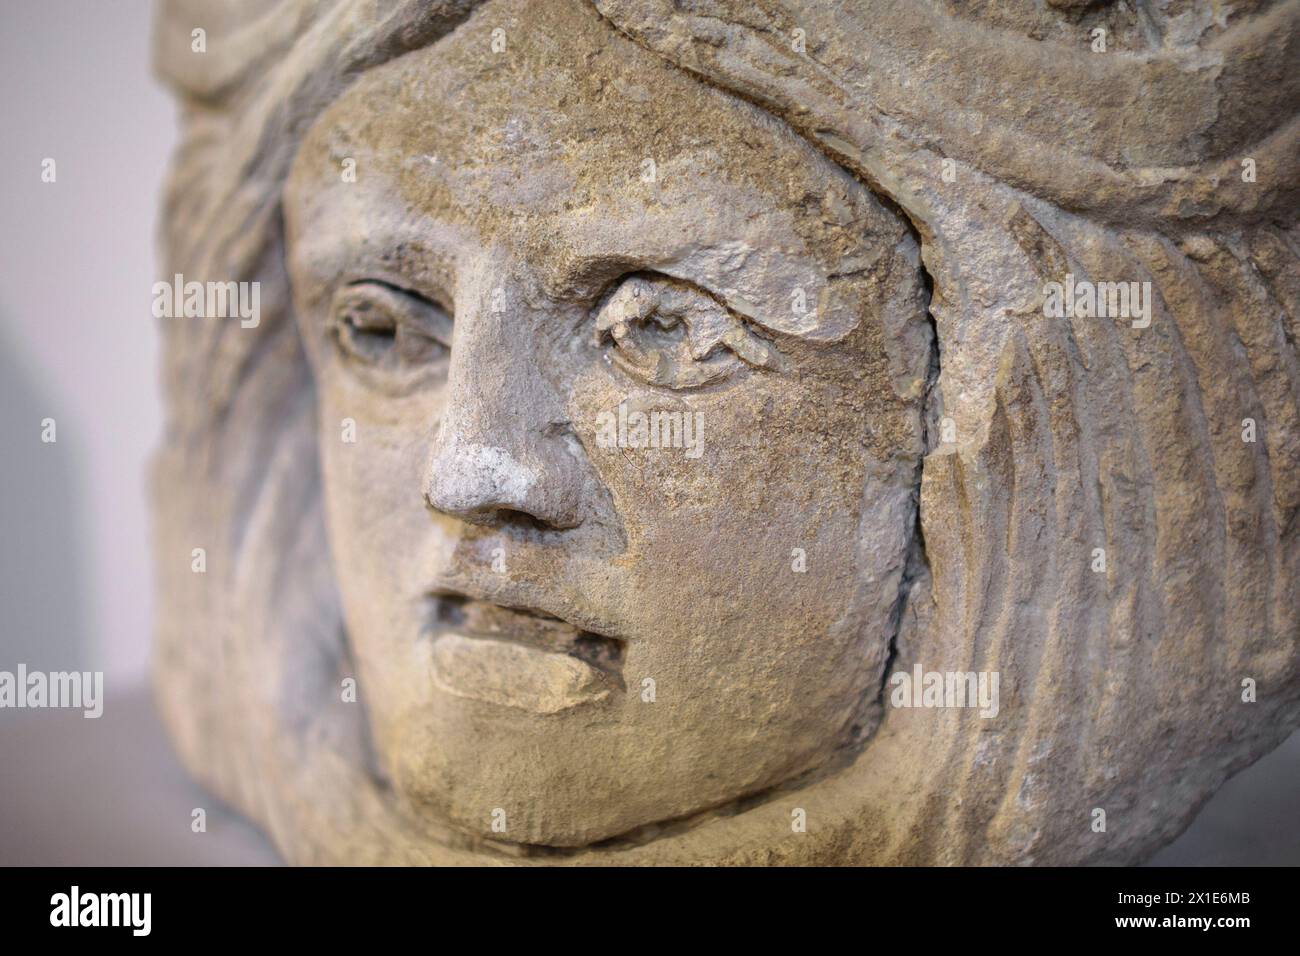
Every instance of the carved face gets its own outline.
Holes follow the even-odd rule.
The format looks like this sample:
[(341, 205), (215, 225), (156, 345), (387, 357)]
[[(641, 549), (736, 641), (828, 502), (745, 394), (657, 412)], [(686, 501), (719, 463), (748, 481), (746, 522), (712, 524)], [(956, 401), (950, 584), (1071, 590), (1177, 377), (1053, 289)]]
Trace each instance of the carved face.
[(910, 536), (929, 341), (914, 240), (862, 186), (774, 120), (661, 64), (577, 7), (549, 11), (505, 32), (505, 50), (493, 52), (491, 20), (477, 17), (441, 43), (366, 74), (319, 119), (302, 146), (285, 195), (295, 307), (317, 382), (320, 451), (333, 555), (358, 682), (380, 768), (411, 811), (483, 837), (530, 844), (578, 846), (732, 801), (824, 766), (872, 730)]

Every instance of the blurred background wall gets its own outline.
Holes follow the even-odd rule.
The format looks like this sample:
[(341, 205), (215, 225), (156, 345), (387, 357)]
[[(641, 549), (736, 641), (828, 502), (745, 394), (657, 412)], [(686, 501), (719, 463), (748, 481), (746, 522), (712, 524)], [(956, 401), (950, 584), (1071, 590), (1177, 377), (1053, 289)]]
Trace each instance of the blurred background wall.
[[(150, 311), (156, 211), (164, 169), (175, 141), (175, 108), (150, 74), (149, 0), (41, 0), (4, 3), (0, 13), (0, 87), (3, 97), (0, 149), (0, 421), (4, 438), (4, 494), (0, 498), (0, 668), (103, 669), (109, 692), (145, 678), (153, 602), (143, 468), (159, 434), (157, 331)], [(41, 443), (41, 420), (55, 418), (57, 442)], [(54, 159), (55, 182), (41, 182), (45, 159)]]

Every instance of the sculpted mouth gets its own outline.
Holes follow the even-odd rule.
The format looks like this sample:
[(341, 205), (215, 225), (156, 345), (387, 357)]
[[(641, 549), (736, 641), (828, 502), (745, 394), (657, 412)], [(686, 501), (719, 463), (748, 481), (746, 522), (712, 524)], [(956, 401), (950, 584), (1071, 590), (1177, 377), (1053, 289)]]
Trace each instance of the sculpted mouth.
[(432, 675), (437, 686), (453, 695), (542, 714), (553, 714), (579, 705), (597, 702), (622, 689), (623, 641), (584, 630), (562, 619), (537, 610), (510, 608), (453, 594), (437, 594), (432, 626)]

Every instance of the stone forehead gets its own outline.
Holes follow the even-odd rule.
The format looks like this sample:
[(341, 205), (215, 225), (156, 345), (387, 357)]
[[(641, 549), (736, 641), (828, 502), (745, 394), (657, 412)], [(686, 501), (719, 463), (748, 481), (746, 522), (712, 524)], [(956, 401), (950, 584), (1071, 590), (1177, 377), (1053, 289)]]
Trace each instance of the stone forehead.
[[(756, 107), (717, 90), (620, 37), (595, 14), (581, 6), (547, 4), (523, 17), (479, 15), (438, 43), (367, 73), (327, 111), (311, 135), (334, 167), (342, 157), (376, 157), (390, 167), (399, 156), (403, 192), (414, 198), (439, 180), (453, 186), (467, 202), (485, 198), (528, 206), (582, 206), (639, 183), (651, 162), (665, 196), (690, 191), (700, 177), (733, 182), (787, 204), (833, 195), (835, 207), (866, 206), (847, 215), (865, 231), (886, 223), (870, 197), (855, 188), (852, 179), (778, 120)], [(505, 50), (492, 51), (496, 30), (504, 30)]]

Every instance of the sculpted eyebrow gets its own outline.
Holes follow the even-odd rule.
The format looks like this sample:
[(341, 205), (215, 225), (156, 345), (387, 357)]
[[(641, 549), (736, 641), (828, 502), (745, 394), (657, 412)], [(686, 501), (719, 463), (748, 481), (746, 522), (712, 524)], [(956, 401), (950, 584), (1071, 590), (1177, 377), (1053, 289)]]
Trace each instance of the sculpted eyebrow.
[(352, 240), (308, 253), (321, 262), (328, 261), (327, 271), (320, 275), (332, 285), (348, 285), (366, 281), (379, 282), (428, 299), (447, 309), (453, 285), (454, 265), (451, 254), (434, 248), (427, 244), (406, 239), (371, 235), (364, 244)]
[(549, 296), (558, 300), (573, 298), (594, 298), (604, 293), (612, 282), (629, 273), (646, 270), (647, 266), (641, 261), (630, 256), (589, 255), (580, 257), (570, 256), (560, 261), (553, 270), (547, 270), (543, 280), (543, 291)]

